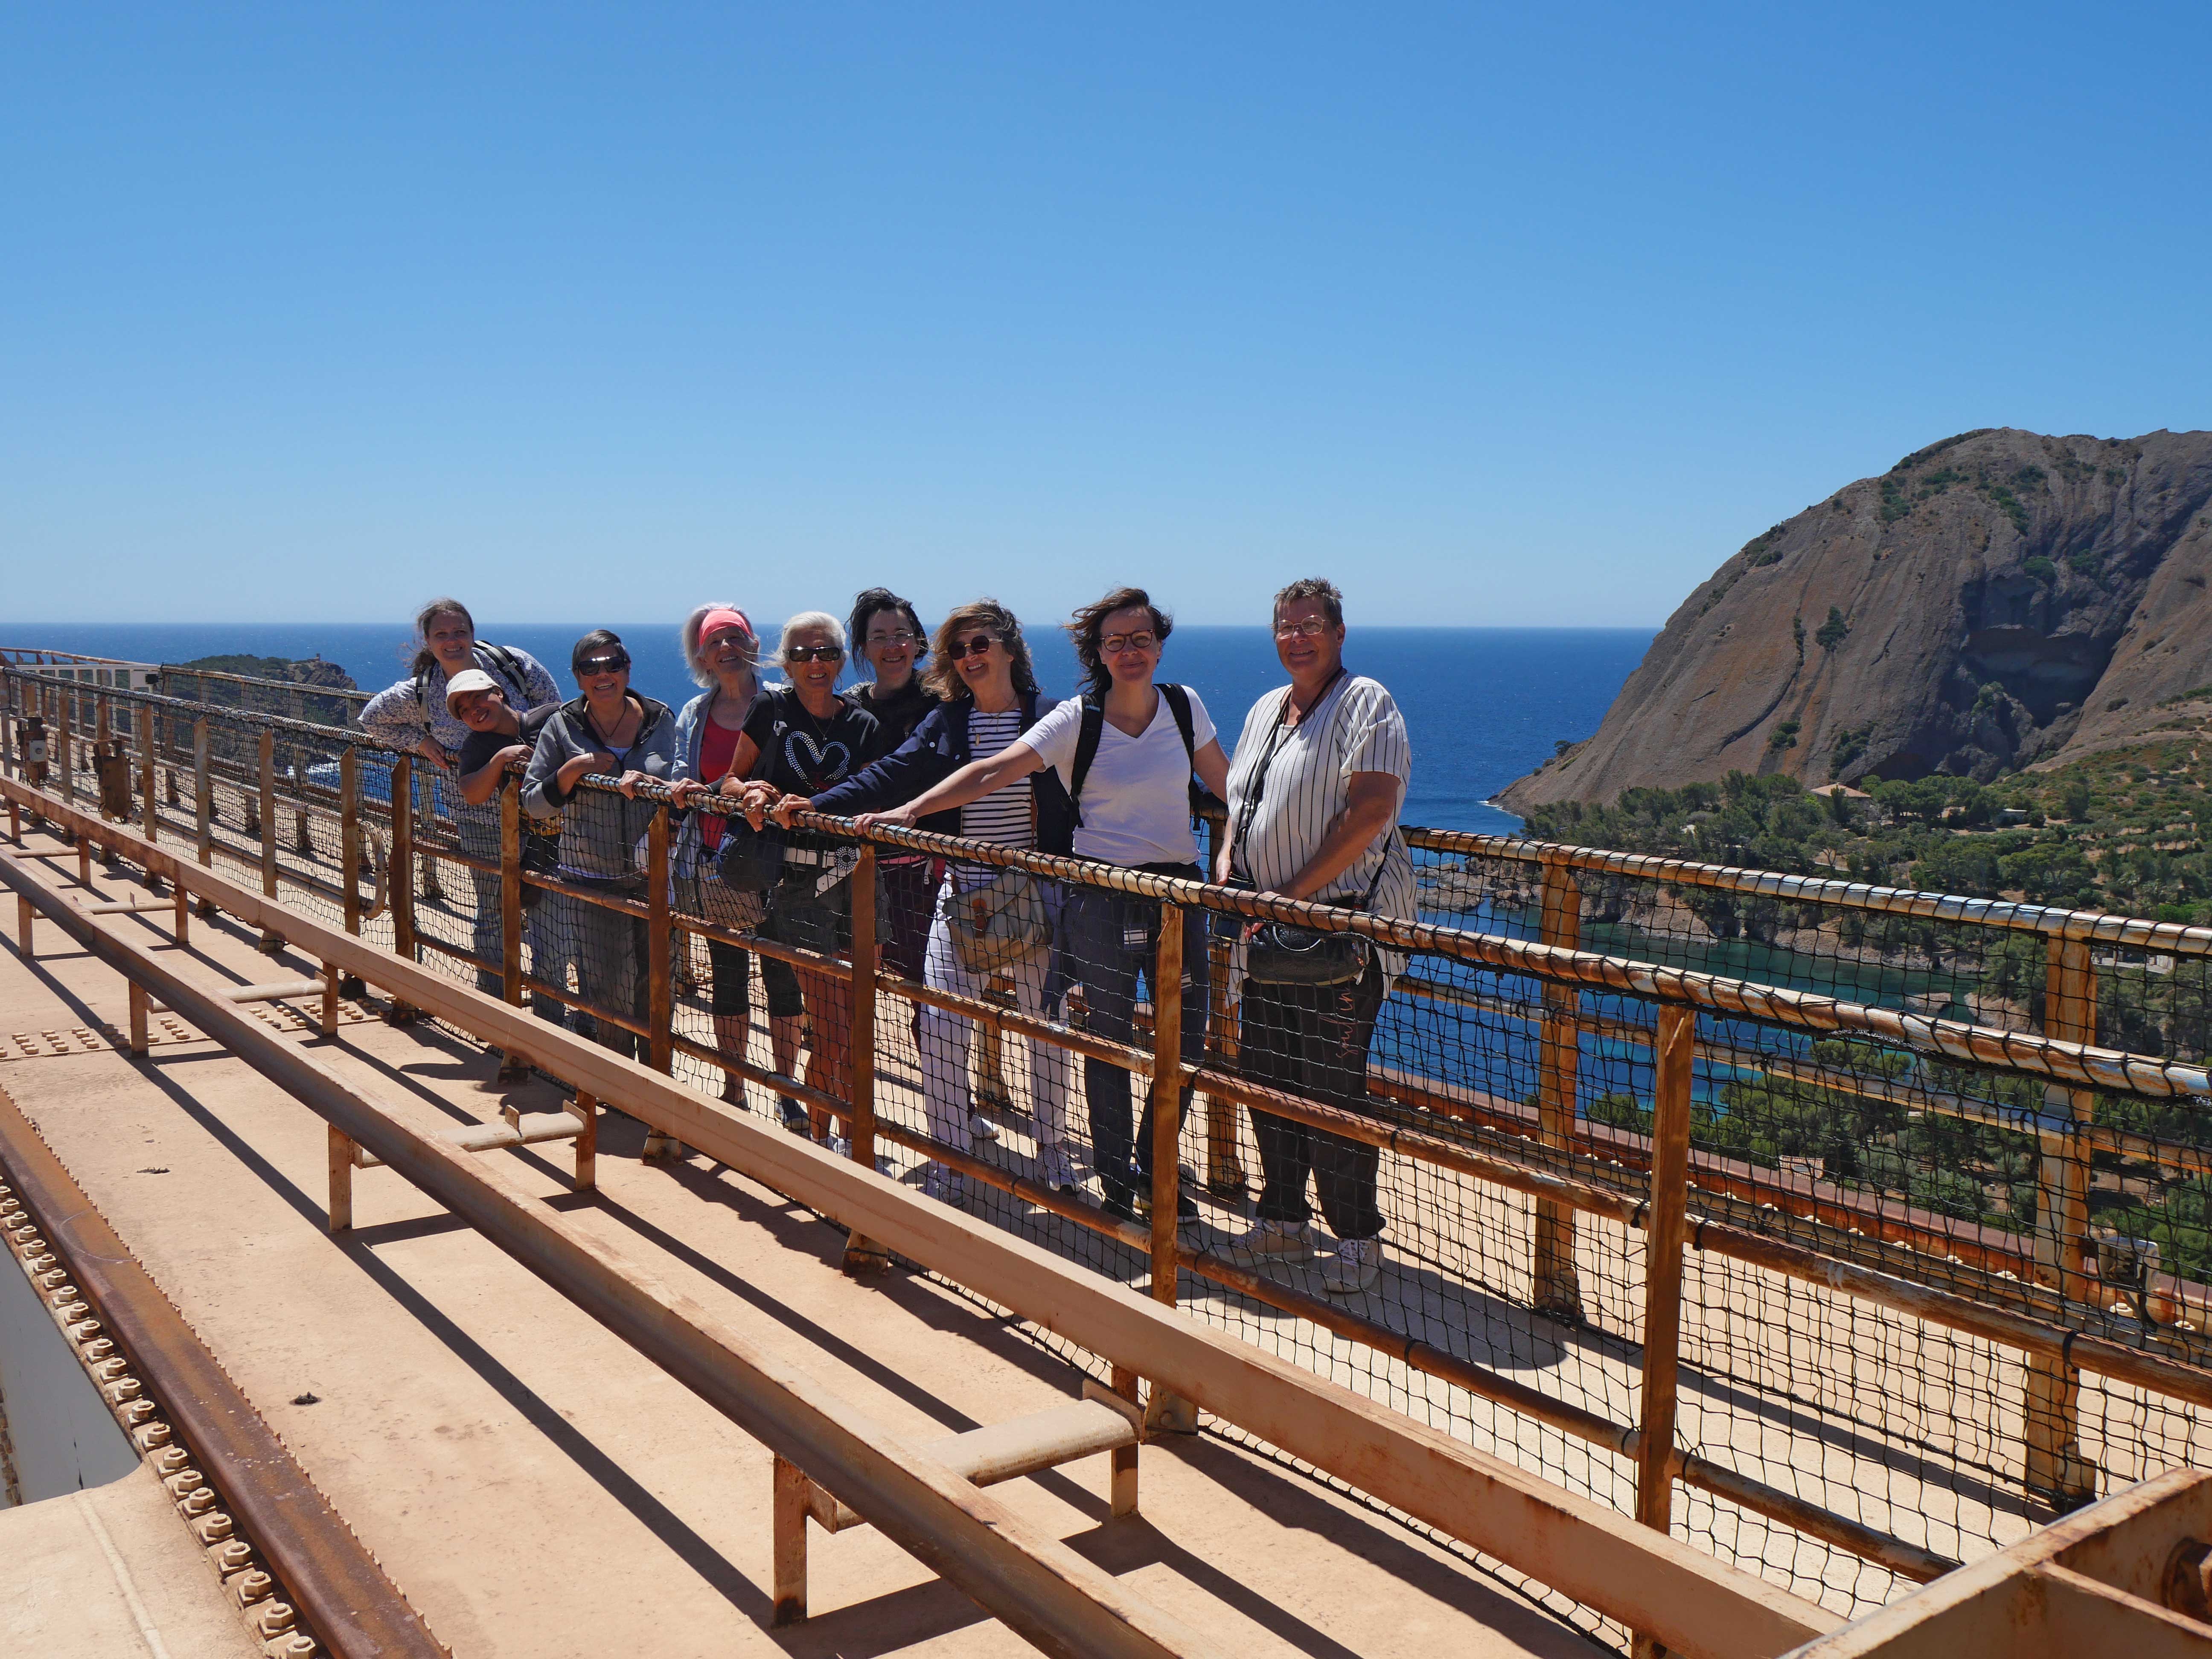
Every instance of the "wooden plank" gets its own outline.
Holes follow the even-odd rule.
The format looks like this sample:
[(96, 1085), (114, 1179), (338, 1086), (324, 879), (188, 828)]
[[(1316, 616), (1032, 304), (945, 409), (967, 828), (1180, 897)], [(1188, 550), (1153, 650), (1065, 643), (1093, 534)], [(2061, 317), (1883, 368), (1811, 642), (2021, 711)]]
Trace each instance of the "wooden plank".
[(342, 750), (339, 762), (340, 873), (343, 922), (346, 932), (355, 934), (361, 933), (362, 916), (358, 886), (362, 853), (357, 750), (349, 744)]
[(392, 837), (387, 885), (388, 902), (392, 915), (395, 953), (410, 962), (416, 958), (415, 903), (416, 890), (412, 763), (411, 757), (402, 755), (393, 760), (391, 775), (391, 823)]
[[(1182, 1079), (1182, 1047), (1185, 913), (1181, 906), (1163, 900), (1152, 972), (1154, 1061), (1149, 1085), (1152, 1115), (1150, 1245), (1152, 1297), (1166, 1308), (1176, 1307), (1178, 1293), (1179, 1129)], [(1155, 1378), (1147, 1399), (1146, 1422), (1152, 1432), (1196, 1433), (1198, 1423), (1195, 1406)]]
[(198, 863), (204, 866), (212, 866), (214, 810), (210, 763), (210, 735), (208, 720), (204, 715), (193, 723), (194, 801), (196, 852)]
[(328, 1198), (326, 1211), (328, 1232), (337, 1236), (352, 1228), (352, 1175), (362, 1150), (336, 1125), (327, 1127), (326, 1159)]
[(258, 747), (261, 881), (263, 896), (273, 898), (277, 893), (277, 854), (275, 769), (275, 739), (273, 732), (264, 728), (259, 734)]

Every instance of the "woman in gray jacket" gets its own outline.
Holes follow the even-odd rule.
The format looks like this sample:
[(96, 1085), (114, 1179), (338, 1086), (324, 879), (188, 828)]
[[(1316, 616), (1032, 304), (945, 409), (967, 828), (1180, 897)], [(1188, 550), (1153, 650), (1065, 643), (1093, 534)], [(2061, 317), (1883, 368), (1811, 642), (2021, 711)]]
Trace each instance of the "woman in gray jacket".
[[(571, 664), (582, 694), (545, 720), (526, 770), (523, 795), (524, 809), (542, 817), (562, 817), (556, 872), (563, 883), (634, 901), (645, 897), (640, 847), (659, 804), (635, 799), (640, 783), (667, 783), (673, 775), (677, 750), (675, 715), (665, 705), (629, 690), (629, 657), (617, 635), (600, 629), (578, 641)], [(563, 896), (560, 898), (584, 1003), (622, 1012), (641, 1024), (648, 1014), (645, 963), (648, 934), (645, 920)], [(593, 1021), (600, 1044), (628, 1056), (636, 1052), (633, 1035), (620, 1026)], [(586, 775), (617, 780), (619, 792), (578, 787)]]

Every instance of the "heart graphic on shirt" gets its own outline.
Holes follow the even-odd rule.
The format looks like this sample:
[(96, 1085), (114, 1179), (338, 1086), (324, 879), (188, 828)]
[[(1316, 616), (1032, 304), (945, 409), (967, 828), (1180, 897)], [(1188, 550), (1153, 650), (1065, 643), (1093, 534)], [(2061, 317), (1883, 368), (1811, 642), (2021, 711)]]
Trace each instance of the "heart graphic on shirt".
[[(811, 735), (803, 732), (791, 732), (787, 739), (787, 760), (793, 769), (820, 783), (842, 779), (849, 765), (850, 750), (842, 742), (832, 741), (826, 745), (818, 745)], [(812, 763), (809, 764), (799, 757), (802, 748)]]

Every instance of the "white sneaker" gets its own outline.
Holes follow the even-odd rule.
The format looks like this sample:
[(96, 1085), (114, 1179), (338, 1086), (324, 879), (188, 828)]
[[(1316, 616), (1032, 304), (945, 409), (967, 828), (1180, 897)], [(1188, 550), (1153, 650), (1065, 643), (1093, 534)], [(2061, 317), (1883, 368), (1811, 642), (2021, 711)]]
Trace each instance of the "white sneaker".
[(1000, 1138), (1000, 1129), (995, 1121), (979, 1111), (971, 1112), (969, 1125), (971, 1136), (977, 1140), (996, 1141)]
[(1077, 1180), (1073, 1164), (1063, 1141), (1054, 1141), (1039, 1145), (1036, 1163), (1037, 1179), (1044, 1185), (1058, 1192), (1072, 1194), (1077, 1191)]
[(1311, 1226), (1305, 1222), (1286, 1223), (1261, 1220), (1237, 1238), (1229, 1243), (1219, 1253), (1228, 1260), (1243, 1265), (1255, 1266), (1271, 1261), (1304, 1261), (1310, 1259), (1315, 1251)]
[(832, 1135), (827, 1142), (827, 1146), (833, 1155), (840, 1158), (849, 1159), (851, 1156), (851, 1146), (848, 1137)]
[(1356, 1295), (1372, 1290), (1380, 1280), (1382, 1249), (1379, 1238), (1340, 1240), (1322, 1281), (1324, 1291), (1335, 1295)]

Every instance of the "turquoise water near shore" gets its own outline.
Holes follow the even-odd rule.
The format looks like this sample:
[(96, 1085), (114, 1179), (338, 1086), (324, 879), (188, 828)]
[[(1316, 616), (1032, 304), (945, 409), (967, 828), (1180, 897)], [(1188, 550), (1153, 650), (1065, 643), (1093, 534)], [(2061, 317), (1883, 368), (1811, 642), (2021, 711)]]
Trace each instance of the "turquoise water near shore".
[[(1653, 629), (1354, 627), (1347, 637), (1346, 664), (1388, 684), (1404, 710), (1416, 756), (1405, 819), (1433, 827), (1504, 834), (1519, 821), (1486, 803), (1492, 794), (1553, 754), (1555, 739), (1589, 737), (1652, 639)], [(342, 666), (365, 690), (377, 690), (404, 676), (409, 631), (404, 623), (72, 624), (0, 623), (0, 644), (70, 650), (160, 664), (231, 652), (298, 659), (319, 655)], [(1162, 675), (1194, 686), (1231, 745), (1252, 702), (1283, 679), (1269, 632), (1262, 627), (1178, 627), (1168, 646)], [(673, 705), (692, 694), (672, 623), (615, 626), (634, 656), (634, 684)], [(587, 625), (503, 624), (485, 617), (483, 637), (531, 651), (569, 689), (569, 649)], [(1078, 679), (1073, 650), (1057, 629), (1032, 627), (1028, 635), (1042, 684), (1054, 693), (1069, 693)]]

